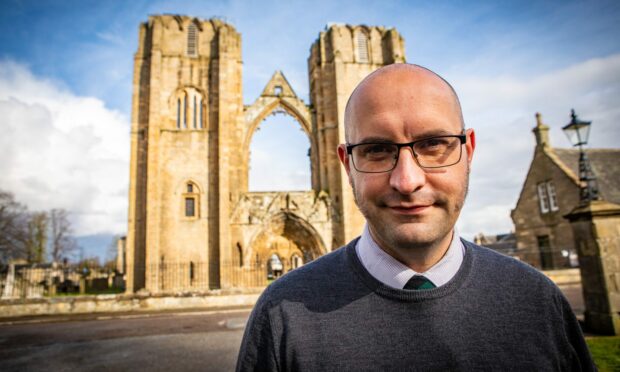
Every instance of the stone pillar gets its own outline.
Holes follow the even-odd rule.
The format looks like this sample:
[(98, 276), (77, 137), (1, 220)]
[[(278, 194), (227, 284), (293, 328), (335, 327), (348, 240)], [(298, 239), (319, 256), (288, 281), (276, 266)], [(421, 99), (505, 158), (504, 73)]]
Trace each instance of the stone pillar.
[(595, 200), (579, 206), (564, 217), (570, 220), (574, 234), (575, 244), (578, 250), (583, 291), (586, 310), (585, 315), (586, 331), (601, 334), (620, 335), (620, 205), (615, 204), (600, 200)]

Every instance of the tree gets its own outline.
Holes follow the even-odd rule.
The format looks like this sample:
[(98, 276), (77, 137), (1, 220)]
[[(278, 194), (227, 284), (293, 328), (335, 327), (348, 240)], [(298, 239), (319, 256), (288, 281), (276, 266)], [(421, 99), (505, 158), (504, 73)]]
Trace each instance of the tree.
[(77, 244), (74, 238), (71, 236), (72, 230), (68, 217), (67, 211), (63, 209), (53, 209), (50, 211), (51, 239), (51, 256), (53, 262), (60, 262), (63, 257), (65, 258), (77, 249)]
[(27, 227), (26, 252), (27, 260), (30, 263), (40, 263), (44, 262), (48, 232), (48, 224), (49, 220), (47, 212), (35, 212), (30, 215)]
[(28, 215), (27, 208), (16, 201), (11, 193), (0, 190), (0, 264), (5, 264), (13, 259), (26, 258), (26, 247), (27, 235)]

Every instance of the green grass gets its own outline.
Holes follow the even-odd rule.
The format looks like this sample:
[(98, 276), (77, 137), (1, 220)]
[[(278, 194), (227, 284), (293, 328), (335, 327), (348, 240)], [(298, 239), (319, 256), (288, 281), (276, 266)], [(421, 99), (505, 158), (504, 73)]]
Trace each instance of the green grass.
[(620, 371), (620, 336), (594, 336), (585, 338), (587, 343), (594, 360), (594, 361), (600, 372), (613, 371)]

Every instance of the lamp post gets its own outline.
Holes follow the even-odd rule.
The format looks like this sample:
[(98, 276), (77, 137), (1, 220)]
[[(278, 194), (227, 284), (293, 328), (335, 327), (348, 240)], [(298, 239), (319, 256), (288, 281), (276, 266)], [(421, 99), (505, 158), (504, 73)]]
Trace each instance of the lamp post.
[(580, 151), (579, 164), (580, 194), (580, 204), (586, 204), (591, 201), (600, 199), (598, 192), (598, 186), (596, 178), (591, 168), (586, 154), (583, 148), (587, 144), (592, 121), (585, 121), (579, 120), (573, 108), (571, 111), (571, 122), (566, 125), (562, 128), (569, 140), (574, 146), (578, 146)]

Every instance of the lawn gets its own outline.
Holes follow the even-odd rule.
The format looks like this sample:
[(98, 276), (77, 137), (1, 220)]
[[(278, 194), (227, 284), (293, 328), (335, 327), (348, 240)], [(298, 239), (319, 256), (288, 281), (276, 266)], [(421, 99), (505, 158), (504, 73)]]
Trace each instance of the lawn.
[(600, 372), (613, 371), (620, 371), (620, 336), (593, 336), (585, 338), (589, 347), (596, 365)]

